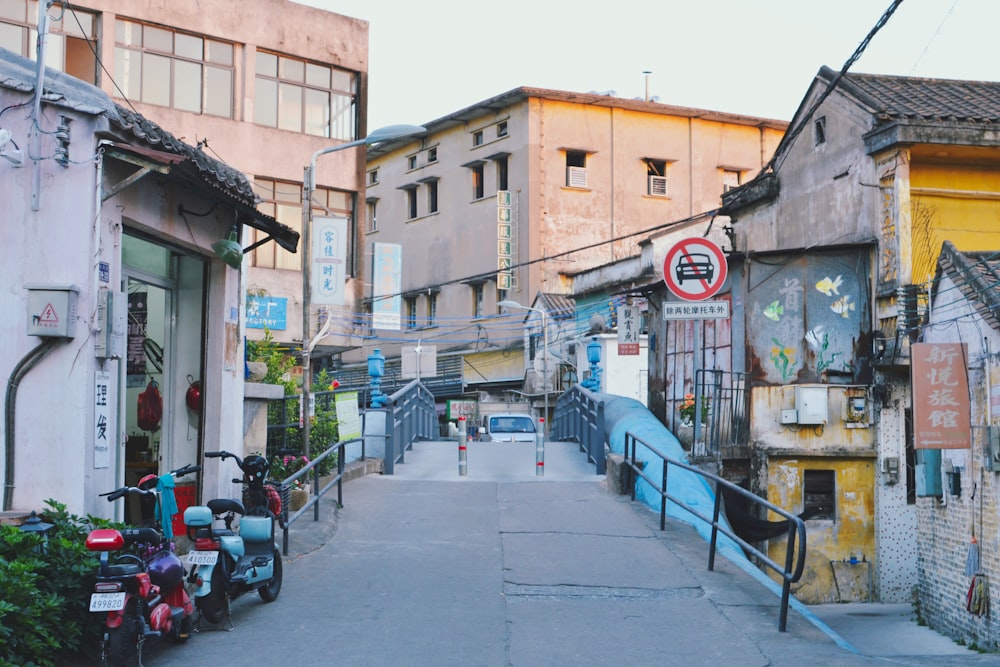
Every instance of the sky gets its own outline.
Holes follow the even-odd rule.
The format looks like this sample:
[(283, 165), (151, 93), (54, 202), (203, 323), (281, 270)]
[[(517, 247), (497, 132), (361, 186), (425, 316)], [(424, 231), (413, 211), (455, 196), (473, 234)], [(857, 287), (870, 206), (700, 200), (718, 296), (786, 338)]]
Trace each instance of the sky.
[[(451, 0), (297, 0), (304, 4), (369, 21), (369, 130), (396, 123), (423, 124), (522, 85), (573, 92), (599, 92), (629, 98), (653, 97), (666, 104), (789, 121), (821, 65), (840, 70), (893, 0), (617, 0), (613, 2), (552, 0), (508, 0), (492, 3)], [(957, 79), (1000, 81), (1000, 0), (903, 0), (886, 25), (877, 33), (851, 72)]]

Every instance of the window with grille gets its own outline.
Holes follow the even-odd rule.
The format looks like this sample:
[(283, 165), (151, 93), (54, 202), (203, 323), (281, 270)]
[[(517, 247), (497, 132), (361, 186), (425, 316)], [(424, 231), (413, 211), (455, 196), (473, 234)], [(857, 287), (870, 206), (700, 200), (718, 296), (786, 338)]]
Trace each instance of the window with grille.
[(666, 170), (668, 165), (667, 161), (647, 158), (645, 159), (647, 180), (647, 194), (651, 196), (660, 197), (669, 197), (669, 184)]
[(479, 284), (474, 284), (470, 286), (472, 291), (472, 315), (477, 318), (483, 316), (483, 307), (484, 293), (483, 286), (480, 282)]
[(811, 519), (836, 519), (835, 494), (835, 470), (805, 470), (803, 480), (803, 511), (812, 514)]
[(415, 329), (417, 326), (417, 296), (405, 298), (406, 304), (406, 329)]
[(587, 188), (587, 153), (583, 151), (578, 151), (566, 150), (566, 187)]
[(356, 140), (356, 108), (358, 92), (358, 76), (353, 72), (274, 53), (258, 51), (255, 57), (255, 82), (254, 123), (299, 133), (341, 140)]
[(427, 295), (427, 326), (437, 326), (437, 313), (438, 295), (433, 292)]
[(190, 112), (232, 118), (234, 103), (234, 45), (202, 36), (117, 18), (115, 25), (115, 80), (124, 95), (128, 99)]

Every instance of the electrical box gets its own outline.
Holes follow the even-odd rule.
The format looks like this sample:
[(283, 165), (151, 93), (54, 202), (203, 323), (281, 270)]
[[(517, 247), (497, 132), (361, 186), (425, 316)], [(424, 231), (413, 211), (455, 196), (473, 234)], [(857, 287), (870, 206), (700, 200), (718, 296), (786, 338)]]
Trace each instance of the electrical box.
[(44, 337), (73, 338), (77, 311), (77, 300), (79, 289), (72, 285), (59, 286), (47, 285), (25, 285), (28, 291), (27, 306), (27, 335)]
[(795, 385), (795, 406), (797, 414), (797, 424), (818, 425), (829, 423), (827, 386), (823, 385)]
[(882, 460), (882, 469), (885, 479), (885, 483), (888, 485), (893, 485), (899, 482), (899, 457), (887, 457)]
[(941, 467), (941, 450), (935, 449), (917, 449), (917, 462), (915, 471), (916, 475), (916, 496), (921, 497), (943, 497)]
[(796, 424), (798, 419), (797, 415), (797, 411), (794, 409), (782, 409), (780, 413), (780, 424), (784, 425), (789, 424)]
[(106, 288), (102, 288), (99, 293), (97, 309), (97, 318), (95, 336), (95, 357), (105, 359), (120, 359), (124, 357), (125, 351), (127, 328), (127, 298), (125, 292), (116, 292)]

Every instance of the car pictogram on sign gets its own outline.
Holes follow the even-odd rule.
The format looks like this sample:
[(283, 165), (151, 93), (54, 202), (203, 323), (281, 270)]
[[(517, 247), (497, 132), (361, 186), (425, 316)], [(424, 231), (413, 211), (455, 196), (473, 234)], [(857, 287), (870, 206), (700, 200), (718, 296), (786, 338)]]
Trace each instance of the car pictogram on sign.
[(679, 257), (675, 270), (677, 282), (682, 285), (685, 280), (696, 279), (705, 280), (711, 282), (714, 276), (715, 267), (709, 255), (704, 253), (690, 253)]

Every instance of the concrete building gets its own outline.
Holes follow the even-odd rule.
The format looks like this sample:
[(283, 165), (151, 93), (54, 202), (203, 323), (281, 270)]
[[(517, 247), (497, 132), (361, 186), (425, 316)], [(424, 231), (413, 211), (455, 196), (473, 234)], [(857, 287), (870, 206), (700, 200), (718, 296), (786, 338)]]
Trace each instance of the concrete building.
[[(1000, 84), (838, 73), (822, 67), (807, 92), (772, 160), (757, 178), (723, 195), (723, 212), (732, 217), (733, 367), (749, 374), (752, 384), (750, 449), (745, 458), (752, 489), (793, 512), (810, 512), (808, 572), (794, 592), (806, 602), (877, 599), (887, 602), (911, 601), (922, 552), (917, 530), (936, 530), (921, 524), (911, 418), (909, 344), (927, 300), (924, 284), (932, 276), (939, 247), (948, 239), (963, 251), (997, 247), (999, 138), (996, 132)], [(772, 543), (775, 555), (784, 547)]]
[[(202, 447), (240, 449), (244, 432), (244, 366), (240, 333), (241, 275), (220, 258), (214, 245), (233, 228), (255, 228), (286, 249), (295, 249), (299, 234), (256, 210), (252, 186), (240, 172), (180, 140), (131, 109), (116, 104), (98, 88), (50, 69), (40, 75), (33, 62), (0, 48), (0, 197), (5, 207), (2, 228), (8, 253), (0, 268), (4, 312), (0, 366), (8, 380), (8, 406), (3, 424), (4, 511), (42, 510), (45, 499), (54, 498), (76, 514), (139, 519), (139, 508), (110, 505), (98, 495), (150, 474), (201, 461)], [(206, 497), (230, 496), (232, 471), (207, 462), (199, 483)], [(203, 388), (198, 401), (187, 401), (187, 389), (196, 377)], [(141, 396), (160, 398), (148, 403)]]
[[(236, 225), (239, 243), (246, 251), (235, 285), (228, 287), (226, 366), (242, 366), (244, 337), (260, 338), (268, 328), (275, 340), (292, 350), (301, 349), (303, 288), (298, 237), (303, 217), (303, 171), (316, 151), (366, 136), (368, 22), (282, 0), (153, 1), (85, 0), (67, 6), (62, 3), (8, 0), (0, 5), (0, 46), (30, 59), (36, 56), (38, 30), (44, 22), (44, 62), (51, 67), (98, 87), (124, 108), (166, 129), (199, 152), (232, 166), (219, 188), (239, 187), (247, 177), (253, 190), (242, 194), (265, 218), (277, 221), (294, 236), (276, 237), (271, 229), (250, 224), (246, 215), (230, 215), (216, 240)], [(173, 314), (183, 301), (166, 299), (161, 286), (150, 278), (159, 267), (135, 266), (164, 298), (149, 303), (159, 308), (157, 346), (136, 352), (145, 362), (156, 360), (162, 347), (163, 373), (178, 380), (160, 388), (164, 395), (164, 423), (178, 424), (172, 433), (162, 432), (161, 443), (193, 443), (198, 457), (204, 448), (240, 448), (241, 437), (220, 437), (215, 419), (229, 420), (218, 408), (220, 367), (185, 361), (166, 350), (164, 341), (184, 338), (183, 325)], [(362, 237), (357, 226), (359, 193), (364, 189), (364, 148), (358, 147), (324, 156), (317, 164), (316, 186), (312, 202), (314, 216), (330, 218), (347, 233), (336, 260), (343, 267), (341, 305), (315, 306), (310, 316), (310, 336), (317, 332), (332, 308), (355, 312), (362, 291), (360, 279)], [(221, 215), (225, 207), (187, 204), (160, 211), (184, 246), (195, 242), (198, 233), (184, 230)], [(183, 399), (190, 382), (201, 381), (207, 402), (206, 423), (189, 425)], [(313, 356), (321, 361), (352, 345), (351, 331), (337, 330), (344, 335), (323, 338)], [(163, 471), (178, 459), (151, 446), (147, 468)], [(135, 414), (123, 413), (117, 428), (123, 436), (136, 433)], [(131, 283), (115, 273), (109, 287), (129, 291)], [(1, 120), (4, 127), (21, 112), (8, 108)], [(91, 308), (94, 303), (81, 297), (81, 307)], [(158, 244), (166, 237), (153, 234)]]
[[(433, 343), (462, 361), (448, 371), (461, 380), (451, 389), (490, 396), (520, 387), (527, 367), (523, 356), (506, 352), (521, 343), (524, 311), (497, 308), (504, 299), (529, 307), (537, 295), (569, 295), (572, 291), (570, 274), (639, 254), (640, 241), (656, 230), (719, 208), (721, 192), (755, 174), (779, 143), (785, 122), (600, 95), (519, 87), (425, 124), (428, 133), (418, 142), (387, 143), (368, 150), (366, 256), (373, 258), (366, 271), (373, 278), (368, 307), (374, 326), (366, 349), (377, 346), (391, 358), (405, 345)], [(585, 323), (593, 313), (606, 314), (606, 304), (594, 305), (592, 312), (579, 313)], [(363, 352), (344, 355), (345, 362), (361, 362)], [(533, 350), (526, 362), (537, 367)], [(550, 335), (550, 345), (563, 344)]]

